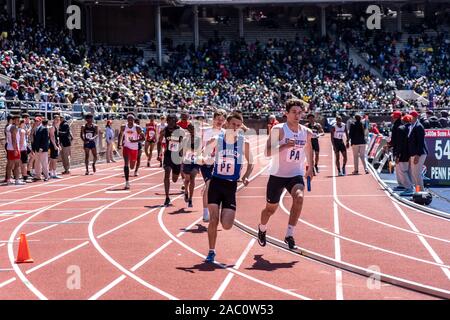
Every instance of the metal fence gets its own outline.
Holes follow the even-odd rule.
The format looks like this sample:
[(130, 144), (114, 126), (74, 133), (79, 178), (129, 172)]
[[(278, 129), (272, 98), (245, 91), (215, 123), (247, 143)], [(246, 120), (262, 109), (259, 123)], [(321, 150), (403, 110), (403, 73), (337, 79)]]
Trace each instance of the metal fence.
[[(179, 114), (183, 111), (188, 111), (190, 115), (194, 116), (201, 112), (205, 113), (206, 118), (211, 119), (214, 112), (212, 108), (173, 108), (159, 107), (155, 108), (139, 105), (135, 106), (115, 105), (97, 105), (78, 103), (73, 104), (37, 101), (3, 100), (0, 99), (0, 120), (4, 120), (8, 114), (20, 114), (27, 113), (32, 117), (39, 115), (51, 120), (55, 114), (57, 114), (69, 119), (83, 119), (86, 114), (92, 114), (95, 120), (118, 119), (125, 119), (128, 113), (133, 113), (142, 119), (147, 119), (151, 116), (158, 117), (170, 114)], [(333, 117), (337, 114), (349, 116), (357, 112), (364, 113), (368, 112), (373, 116), (387, 116), (391, 114), (392, 110), (373, 109), (336, 109), (334, 110), (324, 110), (317, 113), (324, 117)], [(285, 114), (281, 107), (279, 110), (259, 111), (252, 112), (248, 111), (242, 112), (245, 119), (265, 119), (270, 115), (274, 115), (281, 118)], [(224, 108), (228, 111), (232, 111), (232, 108)]]

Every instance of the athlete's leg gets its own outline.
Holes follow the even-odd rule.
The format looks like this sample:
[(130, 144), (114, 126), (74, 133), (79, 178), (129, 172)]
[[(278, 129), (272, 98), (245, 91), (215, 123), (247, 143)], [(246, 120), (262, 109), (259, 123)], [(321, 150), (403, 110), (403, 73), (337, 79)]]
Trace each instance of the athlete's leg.
[(342, 153), (343, 157), (343, 160), (342, 171), (344, 175), (346, 171), (345, 169), (347, 161), (347, 153), (346, 149), (343, 149)]
[(210, 217), (210, 219), (208, 227), (208, 234), (209, 248), (210, 250), (214, 250), (215, 248), (217, 236), (217, 229), (219, 221), (219, 205), (214, 203), (209, 203), (208, 206)]
[(302, 210), (304, 193), (303, 191), (305, 187), (301, 184), (295, 184), (291, 191), (292, 201), (291, 211), (290, 209), (289, 225), (294, 226), (296, 226), (297, 222)]
[(220, 218), (222, 226), (225, 230), (227, 230), (231, 229), (234, 223), (235, 215), (236, 211), (232, 209), (226, 208), (222, 209), (222, 210)]
[(195, 180), (198, 173), (198, 171), (197, 169), (193, 169), (191, 172), (190, 176), (189, 191), (189, 198), (191, 202), (192, 200), (195, 188)]
[(146, 156), (148, 159), (147, 163), (150, 162), (149, 151), (150, 146), (150, 142), (149, 141), (145, 141), (144, 147), (144, 151)]
[(148, 163), (150, 163), (152, 158), (153, 150), (154, 152), (155, 143), (150, 143), (150, 146), (148, 158)]
[(92, 165), (93, 171), (94, 172), (96, 172), (96, 167), (95, 167), (97, 159), (97, 149), (95, 148), (92, 149), (93, 161)]
[(172, 170), (170, 166), (165, 166), (164, 169), (165, 173), (164, 174), (164, 185), (166, 198), (169, 198), (170, 184), (170, 174)]
[(90, 173), (89, 172), (89, 163), (90, 149), (88, 148), (84, 148), (85, 154), (85, 160), (86, 174)]
[(315, 165), (316, 169), (318, 167), (319, 159), (320, 152), (319, 151), (315, 151)]
[[(266, 202), (266, 206), (265, 207), (262, 211), (261, 214), (260, 225), (265, 226), (266, 226), (270, 218), (276, 211), (278, 207), (278, 203), (270, 203)], [(264, 231), (266, 230), (262, 230), (260, 231)]]
[(135, 176), (137, 175), (139, 167), (140, 167), (140, 163), (142, 154), (142, 149), (140, 150), (138, 150), (138, 154), (137, 159), (135, 170)]
[(126, 182), (130, 181), (129, 180), (129, 174), (130, 170), (129, 166), (130, 164), (128, 154), (126, 157), (125, 155), (123, 156), (124, 162), (124, 174)]
[(340, 160), (340, 152), (341, 151), (337, 150), (335, 152), (335, 164), (338, 170), (338, 173), (341, 173)]

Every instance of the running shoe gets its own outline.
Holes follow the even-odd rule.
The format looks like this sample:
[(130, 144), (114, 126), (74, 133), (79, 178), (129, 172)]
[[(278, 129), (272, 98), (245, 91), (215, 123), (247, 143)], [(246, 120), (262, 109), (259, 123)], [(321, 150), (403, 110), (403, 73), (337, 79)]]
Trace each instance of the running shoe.
[(186, 203), (190, 201), (189, 200), (188, 194), (186, 191), (184, 194), (184, 200)]
[(51, 179), (62, 179), (62, 177), (55, 175), (51, 177), (53, 178)]
[(193, 207), (193, 204), (192, 199), (189, 199), (188, 203), (188, 207), (191, 208)]
[(170, 204), (170, 198), (166, 197), (168, 198), (165, 199), (164, 206), (169, 206)]
[(262, 247), (266, 246), (266, 231), (264, 231), (264, 232), (259, 229), (259, 225), (258, 228), (258, 242)]
[(212, 263), (213, 263), (215, 258), (216, 254), (213, 250), (210, 250), (208, 253), (207, 257), (206, 258), (205, 262)]
[(403, 196), (408, 197), (413, 195), (414, 194), (413, 190), (409, 189), (408, 189), (404, 191), (399, 194), (399, 195), (403, 197)]
[(85, 175), (89, 175), (89, 172), (87, 171), (86, 170)]
[(203, 222), (209, 222), (209, 213), (208, 212), (204, 212), (203, 215)]
[(290, 250), (291, 248), (291, 250), (296, 248), (295, 241), (293, 237), (291, 236), (287, 236), (284, 241), (287, 245), (288, 244)]
[(147, 167), (150, 167), (150, 162), (148, 161), (147, 163)]
[(45, 182), (49, 181), (49, 178), (44, 178), (43, 181)]
[(345, 176), (346, 174), (346, 172), (345, 167), (342, 167), (342, 175)]
[(342, 172), (340, 171), (338, 171), (338, 176), (343, 176)]
[(26, 183), (20, 180), (16, 180), (15, 183), (15, 185), (25, 185)]
[(319, 173), (319, 169), (317, 165), (315, 165), (315, 169), (316, 173)]
[(139, 175), (138, 172), (135, 172), (134, 175), (136, 177)]
[(95, 173), (96, 172), (96, 168), (94, 162), (92, 165), (93, 172)]
[(130, 189), (130, 185), (128, 181), (125, 183), (125, 185), (124, 189), (126, 190)]

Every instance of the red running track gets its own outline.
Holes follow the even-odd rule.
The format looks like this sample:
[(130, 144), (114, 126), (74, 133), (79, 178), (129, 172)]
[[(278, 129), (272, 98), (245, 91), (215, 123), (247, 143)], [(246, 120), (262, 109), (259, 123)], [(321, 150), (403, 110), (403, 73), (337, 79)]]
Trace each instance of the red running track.
[[(218, 264), (206, 264), (202, 261), (207, 250), (207, 224), (202, 221), (201, 191), (203, 183), (199, 177), (193, 208), (187, 208), (180, 194), (180, 181), (171, 187), (173, 207), (163, 208), (163, 172), (155, 162), (151, 168), (141, 168), (140, 177), (132, 178), (130, 191), (123, 191), (122, 164), (102, 164), (94, 176), (84, 176), (81, 168), (73, 171), (72, 176), (59, 180), (20, 187), (0, 187), (0, 299), (437, 299), (435, 297), (376, 280), (376, 274), (369, 278), (297, 254), (275, 245), (260, 247), (252, 236), (236, 227), (226, 232), (219, 227), (217, 249)], [(320, 173), (313, 179), (312, 192), (306, 192), (304, 208), (295, 232), (296, 241), (300, 247), (332, 259), (445, 291), (450, 290), (450, 221), (423, 213), (395, 202), (385, 193), (371, 175), (336, 177), (329, 137), (325, 136), (321, 141)], [(268, 161), (263, 155), (264, 137), (250, 137), (258, 161), (251, 184), (238, 192), (237, 220), (251, 228), (256, 228), (265, 200)], [(268, 235), (277, 239), (284, 239), (291, 199), (285, 194), (280, 207), (268, 225)], [(15, 265), (14, 261), (18, 246), (17, 239), (21, 232), (26, 232), (34, 264)], [(349, 162), (347, 172), (354, 171)]]

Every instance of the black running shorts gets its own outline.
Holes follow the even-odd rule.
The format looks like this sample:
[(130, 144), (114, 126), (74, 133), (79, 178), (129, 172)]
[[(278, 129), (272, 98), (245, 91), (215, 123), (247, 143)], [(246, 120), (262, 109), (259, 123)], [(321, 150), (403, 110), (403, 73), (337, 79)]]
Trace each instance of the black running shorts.
[(217, 204), (219, 207), (222, 206), (222, 209), (229, 209), (236, 210), (236, 199), (237, 185), (237, 181), (231, 181), (220, 179), (216, 177), (212, 177), (210, 181), (208, 192), (208, 204)]
[(24, 150), (20, 152), (21, 156), (21, 163), (23, 164), (27, 164), (28, 162), (28, 154), (26, 150)]
[(175, 175), (179, 175), (181, 171), (181, 164), (175, 164), (172, 160), (170, 152), (164, 154), (163, 167), (165, 170), (168, 166), (168, 168), (171, 168), (173, 174)]
[(311, 141), (313, 151), (318, 152), (320, 152), (320, 150), (318, 138), (312, 138)]
[(275, 204), (279, 203), (281, 195), (284, 188), (291, 194), (292, 189), (295, 185), (299, 185), (299, 184), (304, 186), (304, 181), (303, 176), (285, 177), (279, 177), (271, 175), (269, 178), (267, 185), (266, 200), (268, 203)]
[(334, 141), (334, 147), (335, 147), (334, 151), (337, 152), (344, 152), (346, 151), (346, 147), (342, 139), (333, 139)]
[(53, 145), (54, 144), (51, 144), (49, 150), (50, 148), (50, 159), (58, 159), (59, 154), (59, 150), (54, 148)]

